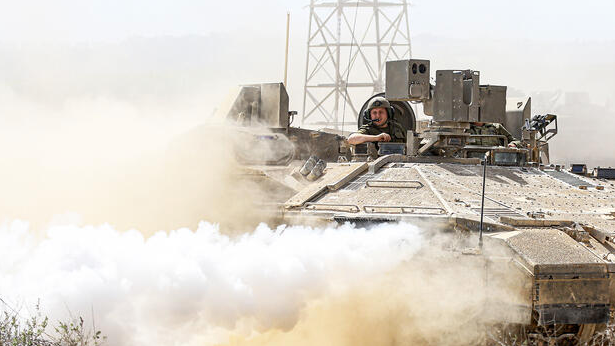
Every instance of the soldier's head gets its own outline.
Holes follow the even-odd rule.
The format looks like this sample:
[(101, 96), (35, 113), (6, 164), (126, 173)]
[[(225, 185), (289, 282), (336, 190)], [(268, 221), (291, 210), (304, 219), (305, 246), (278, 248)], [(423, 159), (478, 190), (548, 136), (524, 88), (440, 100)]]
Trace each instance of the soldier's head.
[(372, 99), (368, 105), (367, 112), (368, 110), (370, 118), (374, 125), (378, 127), (382, 127), (386, 125), (389, 117), (389, 110), (391, 107), (389, 101), (382, 97), (377, 97)]
[(475, 126), (479, 126), (480, 127), (485, 125), (485, 123), (483, 122), (472, 122), (471, 124)]

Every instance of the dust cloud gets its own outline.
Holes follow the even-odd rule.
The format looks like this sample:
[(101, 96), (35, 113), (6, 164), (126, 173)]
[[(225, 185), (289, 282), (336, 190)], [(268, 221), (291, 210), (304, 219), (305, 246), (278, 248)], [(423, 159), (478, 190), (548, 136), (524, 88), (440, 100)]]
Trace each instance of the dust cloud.
[[(472, 345), (484, 342), (486, 328), (502, 322), (528, 323), (530, 316), (530, 303), (527, 299), (530, 288), (520, 272), (506, 264), (491, 263), (483, 257), (462, 253), (463, 245), (457, 242), (454, 248), (446, 248), (445, 244), (455, 242), (450, 234), (444, 235), (436, 233), (429, 235), (423, 234), (423, 244), (419, 251), (385, 272), (374, 275), (360, 285), (310, 302), (306, 306), (297, 325), (291, 330), (276, 329), (247, 336), (232, 335), (230, 342), (219, 345), (307, 345)], [(490, 255), (502, 255), (505, 251), (496, 244), (491, 244)]]
[[(109, 223), (121, 231), (134, 228), (146, 233), (183, 227), (195, 228), (201, 219), (220, 224), (223, 230), (238, 233), (253, 229), (259, 223), (268, 219), (259, 206), (288, 193), (284, 188), (251, 184), (237, 165), (232, 147), (238, 145), (244, 137), (223, 124), (224, 114), (219, 111), (229, 88), (258, 76), (247, 74), (240, 80), (235, 71), (218, 68), (234, 50), (206, 37), (185, 37), (181, 38), (133, 39), (124, 42), (68, 45), (46, 44), (2, 44), (0, 61), (8, 68), (0, 77), (0, 159), (3, 168), (0, 174), (0, 187), (4, 197), (0, 202), (0, 220), (24, 219), (31, 223), (31, 230), (43, 230), (48, 224), (68, 219), (83, 225)], [(251, 155), (260, 155), (269, 148), (260, 151)]]
[[(0, 220), (22, 219), (31, 222), (33, 230), (44, 228), (49, 223), (60, 222), (65, 219), (82, 224), (96, 224), (109, 223), (122, 230), (135, 228), (147, 233), (184, 227), (195, 228), (200, 220), (221, 223), (224, 229), (235, 231), (246, 228), (252, 230), (259, 222), (267, 221), (267, 216), (255, 205), (276, 197), (275, 187), (257, 185), (242, 177), (242, 170), (236, 162), (233, 149), (240, 137), (233, 128), (224, 124), (223, 119), (209, 116), (195, 116), (185, 108), (176, 108), (176, 112), (185, 112), (183, 122), (165, 118), (164, 109), (153, 112), (145, 107), (109, 99), (82, 99), (70, 100), (59, 108), (33, 103), (22, 99), (6, 97), (0, 107), (14, 118), (0, 129), (0, 156), (3, 168), (0, 183), (3, 197), (0, 203)], [(251, 151), (256, 156), (262, 153)]]
[(505, 297), (508, 302), (522, 291), (514, 271), (507, 271), (507, 280), (488, 278), (484, 258), (459, 253), (467, 244), (461, 244), (448, 235), (434, 235), (407, 224), (384, 224), (368, 229), (346, 225), (315, 228), (299, 226), (270, 228), (263, 224), (250, 233), (237, 238), (223, 235), (217, 226), (202, 222), (195, 231), (184, 229), (157, 233), (147, 239), (138, 231), (119, 232), (108, 225), (80, 227), (68, 225), (48, 227), (44, 240), (33, 237), (26, 222), (14, 221), (0, 226), (0, 247), (5, 259), (0, 265), (0, 287), (5, 301), (14, 306), (27, 306), (39, 298), (43, 309), (53, 320), (65, 318), (68, 314), (84, 316), (107, 335), (111, 345), (319, 345), (390, 345), (395, 344), (440, 345), (473, 344), (482, 337), (482, 327), (496, 311), (510, 310), (489, 301), (490, 296)]
[(586, 164), (589, 170), (595, 167), (615, 167), (615, 154), (608, 144), (615, 128), (615, 110), (608, 104), (601, 105), (590, 99), (590, 93), (586, 92), (566, 93), (560, 92), (545, 92), (537, 94), (532, 98), (538, 101), (535, 114), (545, 114), (549, 113), (558, 115), (558, 133), (550, 143), (552, 155), (555, 159), (554, 163), (568, 165), (579, 163)]

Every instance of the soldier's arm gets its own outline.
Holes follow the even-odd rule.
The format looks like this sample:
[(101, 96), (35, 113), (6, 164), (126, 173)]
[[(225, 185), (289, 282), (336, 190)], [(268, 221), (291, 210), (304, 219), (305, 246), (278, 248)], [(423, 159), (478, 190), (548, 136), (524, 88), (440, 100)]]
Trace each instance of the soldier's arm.
[(368, 142), (374, 142), (383, 141), (387, 142), (391, 140), (391, 136), (386, 133), (381, 133), (377, 135), (372, 135), (355, 132), (357, 133), (352, 133), (348, 138), (348, 143), (354, 145), (363, 143)]

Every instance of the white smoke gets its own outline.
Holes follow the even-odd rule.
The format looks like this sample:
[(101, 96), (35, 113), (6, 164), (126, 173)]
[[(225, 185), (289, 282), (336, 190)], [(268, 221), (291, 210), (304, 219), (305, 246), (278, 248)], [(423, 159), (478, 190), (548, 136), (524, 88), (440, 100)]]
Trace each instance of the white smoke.
[(271, 229), (263, 223), (252, 233), (233, 238), (221, 234), (216, 226), (202, 221), (196, 231), (185, 229), (157, 233), (147, 239), (138, 231), (119, 232), (108, 225), (79, 227), (71, 225), (50, 226), (40, 240), (29, 231), (28, 222), (14, 221), (0, 226), (0, 253), (4, 254), (0, 266), (0, 293), (4, 301), (13, 306), (31, 306), (40, 298), (42, 310), (54, 320), (66, 318), (67, 314), (92, 318), (108, 337), (110, 345), (200, 345), (224, 342), (230, 333), (248, 333), (274, 329), (288, 330), (298, 322), (301, 311), (309, 300), (344, 291), (372, 277), (385, 274), (413, 255), (422, 245), (421, 233), (413, 226), (405, 224), (385, 224), (371, 229), (357, 228), (348, 224), (322, 229), (294, 226)]

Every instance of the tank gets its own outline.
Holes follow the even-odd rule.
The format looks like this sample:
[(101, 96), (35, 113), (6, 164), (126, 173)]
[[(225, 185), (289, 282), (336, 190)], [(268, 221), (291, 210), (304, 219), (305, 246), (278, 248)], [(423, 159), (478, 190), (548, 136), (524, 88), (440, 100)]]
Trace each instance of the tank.
[[(261, 130), (274, 135), (253, 135), (251, 141), (265, 142), (278, 151), (263, 162), (243, 161), (251, 175), (283, 187), (288, 193), (266, 204), (277, 211), (280, 223), (352, 222), (360, 225), (387, 222), (422, 224), (459, 235), (460, 242), (451, 248), (462, 256), (487, 261), (495, 268), (489, 275), (505, 275), (518, 283), (515, 292), (499, 297), (509, 315), (496, 317), (494, 323), (515, 327), (530, 344), (580, 344), (588, 342), (609, 324), (615, 305), (615, 169), (599, 168), (590, 171), (583, 163), (576, 163), (569, 168), (549, 162), (549, 140), (557, 134), (557, 115), (531, 115), (531, 99), (507, 103), (505, 86), (479, 84), (480, 72), (470, 70), (440, 70), (435, 72), (435, 84), (431, 84), (429, 60), (410, 59), (386, 63), (386, 90), (382, 95), (390, 101), (394, 118), (404, 127), (407, 135), (405, 143), (370, 142), (352, 145), (340, 133), (302, 129), (291, 125), (295, 112), (288, 112), (288, 97), (282, 83), (244, 86), (227, 117), (246, 128), (259, 123)], [(482, 124), (496, 124), (507, 129), (514, 140), (503, 134), (476, 134), (471, 129)], [(308, 180), (309, 157), (326, 162), (322, 175)], [(418, 121), (409, 102), (421, 102), (428, 119)], [(365, 100), (357, 126), (363, 125), (369, 101)], [(494, 139), (499, 145), (484, 145), (484, 139)], [(505, 249), (495, 254), (489, 250)]]

